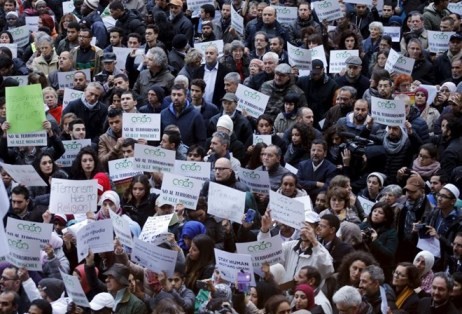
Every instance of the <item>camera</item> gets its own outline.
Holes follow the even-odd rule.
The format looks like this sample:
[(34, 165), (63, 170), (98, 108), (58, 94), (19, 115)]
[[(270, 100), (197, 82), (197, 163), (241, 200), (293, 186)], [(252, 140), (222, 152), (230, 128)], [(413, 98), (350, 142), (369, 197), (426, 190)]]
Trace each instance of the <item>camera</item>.
[(95, 81), (101, 83), (105, 83), (107, 80), (109, 76), (108, 74), (97, 74), (99, 75), (95, 75), (95, 78), (94, 76)]
[(362, 231), (363, 233), (363, 239), (366, 243), (367, 242), (372, 240), (372, 236), (373, 230), (372, 228), (367, 228)]
[(410, 176), (412, 174), (411, 169), (407, 168), (404, 170), (404, 174), (408, 176)]

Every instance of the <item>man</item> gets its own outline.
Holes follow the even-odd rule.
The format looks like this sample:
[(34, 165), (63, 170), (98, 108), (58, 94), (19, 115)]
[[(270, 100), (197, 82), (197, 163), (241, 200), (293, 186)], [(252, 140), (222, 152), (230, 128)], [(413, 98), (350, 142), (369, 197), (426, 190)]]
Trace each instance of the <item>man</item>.
[(338, 87), (336, 82), (325, 73), (323, 61), (316, 59), (312, 61), (312, 69), (309, 76), (298, 77), (297, 86), (299, 87), (304, 91), (307, 102), (315, 114), (314, 120), (317, 125), (321, 120), (325, 118), (326, 114), (330, 108), (330, 105), (334, 96), (334, 94)]
[(332, 214), (326, 214), (321, 217), (320, 221), (316, 230), (319, 239), (321, 244), (327, 249), (329, 253), (332, 256), (334, 269), (336, 272), (342, 261), (343, 257), (354, 250), (352, 246), (344, 242), (339, 238), (336, 235), (340, 227), (340, 221), (338, 217)]
[(453, 31), (460, 33), (461, 29), (460, 30), (461, 22), (461, 18), (459, 14), (455, 13), (452, 13), (447, 16), (452, 18), (454, 22)]
[(441, 20), (439, 27), (441, 32), (450, 32), (454, 31), (455, 26), (455, 22), (453, 18), (449, 16), (444, 16)]
[(216, 40), (216, 36), (214, 32), (214, 25), (212, 21), (203, 21), (201, 25), (201, 32), (199, 37), (195, 37), (195, 42), (208, 42)]
[(239, 84), (240, 84), (241, 80), (239, 73), (235, 72), (229, 72), (224, 78), (224, 89), (226, 93), (233, 93), (235, 94)]
[(85, 125), (82, 119), (78, 118), (74, 120), (72, 120), (69, 124), (69, 133), (72, 140), (78, 140), (85, 139), (86, 137), (86, 130)]
[(185, 155), (180, 152), (179, 148), (182, 140), (180, 131), (170, 128), (168, 128), (172, 126), (175, 128), (177, 127), (174, 125), (169, 125), (171, 126), (167, 126), (162, 136), (160, 146), (161, 148), (173, 151), (177, 152), (176, 153), (176, 160), (185, 160), (187, 159)]
[(197, 24), (195, 37), (200, 37), (201, 33), (201, 26), (205, 21), (205, 24), (209, 24), (210, 21), (212, 30), (213, 33), (213, 21), (215, 17), (215, 6), (212, 4), (202, 4), (200, 8), (199, 16), (199, 20)]
[(453, 59), (451, 63), (451, 77), (446, 81), (450, 82), (455, 83), (453, 84), (458, 85), (461, 81), (462, 83), (462, 59), (458, 58), (460, 59)]
[(454, 288), (454, 282), (452, 278), (447, 274), (443, 272), (439, 272), (435, 274), (432, 282), (431, 297), (426, 297), (419, 300), (417, 311), (418, 313), (427, 314), (439, 313), (450, 314), (455, 314), (460, 312), (454, 305), (451, 301), (451, 294)]
[(101, 65), (101, 60), (103, 53), (102, 49), (96, 46), (91, 45), (91, 42), (93, 35), (90, 29), (86, 28), (81, 28), (79, 35), (79, 46), (71, 50), (71, 55), (75, 69), (79, 70), (84, 69), (91, 69), (92, 76), (94, 75), (102, 70)]
[(132, 91), (126, 91), (122, 93), (121, 98), (121, 103), (122, 109), (124, 113), (138, 113), (137, 107), (137, 101)]
[[(169, 106), (161, 111), (161, 131), (163, 131), (167, 125), (173, 124), (178, 126), (183, 137), (183, 141), (186, 145), (190, 146), (194, 144), (205, 145), (206, 135), (206, 131), (201, 114), (194, 108), (186, 98), (187, 90), (181, 85), (173, 85), (171, 94), (172, 102)], [(160, 48), (152, 48), (156, 50)]]
[(354, 87), (357, 91), (357, 95), (362, 96), (369, 86), (369, 79), (365, 76), (361, 74), (362, 68), (362, 59), (356, 56), (350, 56), (345, 60), (346, 66), (346, 71), (344, 76), (338, 76), (335, 80), (339, 87), (348, 86)]
[(148, 92), (147, 101), (144, 105), (139, 108), (139, 112), (144, 113), (160, 113), (162, 109), (162, 102), (164, 98), (164, 91), (161, 87), (154, 85), (149, 88)]
[(18, 310), (20, 303), (20, 298), (18, 294), (14, 291), (10, 290), (9, 290), (2, 292), (0, 295), (0, 313), (3, 314), (18, 314)]
[[(87, 78), (86, 74), (82, 71), (76, 71), (74, 75), (73, 85), (73, 89), (81, 91), (84, 91), (87, 87), (89, 82), (89, 78)], [(73, 58), (71, 57), (73, 56), (69, 55), (70, 58)]]
[(239, 40), (240, 38), (239, 34), (235, 30), (235, 29), (231, 27), (231, 3), (223, 3), (221, 10), (221, 18), (218, 23), (214, 24), (214, 28), (217, 39), (222, 39), (225, 44), (230, 43), (234, 40)]
[(263, 55), (263, 71), (250, 78), (249, 83), (248, 81), (247, 86), (255, 90), (259, 90), (264, 82), (272, 80), (274, 77), (274, 71), (279, 62), (279, 58), (277, 54), (273, 52), (268, 52)]
[(336, 307), (338, 313), (347, 314), (363, 314), (372, 313), (372, 306), (366, 302), (362, 300), (360, 292), (355, 287), (349, 286), (344, 286), (335, 292), (332, 298), (332, 300)]
[[(86, 27), (90, 28), (91, 39), (93, 35), (96, 37), (96, 44), (101, 50), (107, 46), (107, 32), (106, 28), (98, 11), (99, 1), (84, 0), (82, 5), (80, 11), (83, 17), (82, 22)], [(80, 43), (80, 37), (79, 39), (79, 45)]]
[(303, 44), (302, 34), (301, 33), (303, 28), (309, 27), (313, 27), (317, 33), (321, 33), (321, 25), (315, 21), (313, 17), (311, 12), (310, 3), (304, 1), (298, 2), (298, 14), (297, 19), (293, 22), (292, 27), (291, 41), (290, 42), (294, 45), (298, 47)]
[[(129, 79), (131, 89), (139, 77), (141, 70), (145, 69), (144, 64), (148, 63), (146, 58), (142, 62), (139, 57), (138, 51), (141, 47), (142, 37), (137, 33), (130, 33), (128, 36), (127, 46), (132, 50), (127, 56), (125, 63), (125, 71)], [(149, 50), (146, 54), (147, 57), (149, 53)], [(163, 48), (162, 51), (166, 51)]]
[(344, 117), (340, 118), (337, 122), (337, 126), (342, 126), (349, 132), (361, 137), (368, 137), (370, 133), (374, 134), (378, 131), (379, 127), (376, 123), (375, 126), (371, 117), (369, 114), (369, 109), (367, 101), (362, 99), (358, 99), (355, 103), (353, 108), (353, 112), (349, 113)]
[(200, 78), (204, 80), (206, 84), (206, 87), (204, 93), (204, 99), (208, 102), (215, 104), (220, 104), (223, 97), (225, 93), (224, 86), (224, 77), (229, 71), (225, 66), (218, 61), (218, 49), (214, 46), (210, 46), (206, 48), (205, 55), (205, 64), (200, 66), (193, 74), (193, 79)]
[(108, 169), (108, 161), (122, 158), (123, 154), (121, 150), (121, 146), (124, 140), (122, 136), (122, 119), (123, 111), (120, 109), (112, 109), (108, 111), (108, 116), (107, 118), (109, 126), (108, 130), (104, 134), (100, 136), (99, 140), (98, 149), (98, 158), (99, 160), (105, 168), (106, 172)]
[(379, 21), (382, 22), (383, 26), (393, 26), (389, 24), (391, 24), (393, 15), (394, 14), (394, 10), (393, 6), (391, 2), (385, 1), (382, 8), (382, 13), (380, 17)]
[(430, 193), (427, 194), (427, 198), (434, 208), (437, 204), (437, 196), (439, 192), (446, 183), (448, 183), (446, 178), (438, 172), (435, 175), (431, 176), (429, 181), (430, 185)]
[(453, 254), (449, 260), (448, 263), (447, 271), (451, 274), (455, 273), (456, 272), (462, 272), (462, 232), (458, 232), (460, 233), (457, 233), (452, 244), (452, 249)]
[(353, 110), (353, 105), (357, 97), (357, 92), (355, 88), (350, 86), (345, 86), (338, 89), (337, 96), (335, 100), (336, 104), (327, 111), (325, 121), (322, 130), (324, 131), (336, 123), (340, 118), (344, 117)]
[(168, 17), (169, 12), (169, 8), (168, 5), (169, 5), (168, 1), (164, 0), (155, 0), (155, 5), (153, 9), (152, 10), (153, 15), (158, 12), (164, 12)]
[(205, 81), (202, 79), (194, 79), (191, 83), (190, 93), (191, 97), (191, 103), (195, 109), (199, 110), (204, 120), (204, 125), (209, 126), (209, 119), (216, 115), (219, 111), (216, 105), (205, 101), (204, 96), (206, 85)]
[(139, 15), (137, 15), (132, 11), (124, 7), (124, 3), (120, 1), (114, 1), (110, 3), (109, 8), (111, 16), (117, 21), (115, 26), (121, 28), (124, 32), (124, 36), (122, 42), (125, 44), (128, 40), (128, 35), (131, 33), (138, 33), (140, 36), (144, 36), (145, 30), (145, 26)]
[(175, 75), (183, 68), (184, 64), (184, 58), (190, 47), (187, 39), (185, 35), (181, 34), (174, 35), (172, 42), (172, 48), (168, 54), (169, 65), (174, 69), (173, 74)]
[(121, 148), (122, 153), (124, 158), (134, 157), (134, 145), (138, 142), (134, 139), (128, 138), (123, 141)]
[(128, 279), (130, 271), (125, 265), (116, 263), (111, 266), (112, 267), (103, 274), (107, 276), (105, 281), (108, 292), (115, 298), (119, 300), (115, 305), (114, 312), (120, 313), (141, 314), (146, 314), (147, 310), (145, 305), (143, 301), (139, 299), (130, 292), (128, 288), (129, 283)]
[(263, 149), (261, 155), (262, 165), (255, 170), (263, 171), (267, 171), (269, 176), (271, 189), (274, 191), (278, 190), (281, 184), (281, 179), (283, 175), (289, 172), (288, 170), (281, 165), (282, 151), (278, 146), (273, 145), (269, 145), (269, 146)]
[(115, 75), (123, 73), (123, 72), (116, 68), (117, 60), (116, 55), (112, 52), (108, 52), (103, 54), (102, 58), (103, 70), (99, 73), (95, 75), (95, 81), (102, 83), (106, 93), (107, 93), (113, 88), (114, 84), (114, 79)]
[(410, 25), (411, 24), (409, 33), (402, 34), (402, 38), (400, 42), (400, 48), (402, 53), (406, 53), (407, 49), (407, 42), (410, 38), (417, 37), (421, 42), (424, 49), (428, 49), (428, 33), (424, 26), (424, 20), (422, 14), (416, 11), (414, 11), (409, 21)]
[(1, 276), (0, 283), (0, 289), (3, 295), (4, 293), (8, 294), (10, 292), (14, 292), (15, 296), (14, 297), (14, 301), (17, 305), (17, 314), (23, 313), (27, 313), (30, 306), (30, 301), (28, 297), (21, 284), (21, 281), (18, 274), (18, 268), (14, 266), (7, 266), (3, 271)]
[(370, 36), (369, 28), (369, 24), (379, 18), (378, 12), (375, 4), (374, 3), (371, 11), (366, 4), (355, 4), (355, 8), (353, 12), (350, 13), (350, 22), (353, 23), (360, 32), (362, 38), (366, 38)]
[(375, 69), (372, 73), (370, 81), (370, 86), (362, 96), (362, 99), (366, 100), (370, 108), (372, 101), (372, 96), (377, 97), (383, 99), (393, 99), (393, 82), (388, 71), (381, 69)]
[(252, 128), (250, 123), (248, 119), (241, 114), (237, 109), (237, 105), (238, 99), (234, 93), (226, 93), (221, 101), (222, 107), (222, 111), (211, 118), (209, 123), (208, 130), (208, 134), (210, 135), (216, 131), (216, 127), (218, 120), (222, 115), (226, 115), (230, 116), (233, 122), (233, 128), (236, 135), (237, 139), (243, 143), (246, 143), (248, 139), (252, 136)]
[(289, 63), (287, 51), (283, 50), (285, 45), (284, 39), (279, 36), (270, 39), (270, 51), (274, 52), (275, 53), (279, 56), (279, 63)]
[(110, 45), (104, 48), (104, 53), (109, 52), (113, 52), (113, 48), (116, 47), (126, 47), (122, 42), (124, 34), (124, 30), (118, 27), (113, 27), (109, 32), (109, 39)]
[(144, 48), (146, 54), (151, 48), (158, 47), (162, 48), (166, 50), (165, 44), (158, 40), (157, 41), (159, 34), (160, 30), (158, 26), (154, 24), (147, 24), (144, 36), (145, 42)]
[(274, 119), (283, 110), (284, 102), (284, 98), (287, 94), (291, 93), (295, 94), (299, 96), (299, 100), (297, 106), (298, 108), (306, 106), (307, 104), (304, 92), (299, 87), (295, 85), (293, 78), (291, 66), (287, 64), (279, 64), (275, 69), (275, 75), (273, 80), (266, 82), (261, 86), (260, 91), (264, 94), (270, 96), (265, 112), (265, 114), (269, 115)]
[(168, 5), (170, 9), (170, 13), (169, 20), (173, 24), (173, 28), (176, 34), (183, 34), (188, 38), (188, 42), (192, 45), (193, 41), (194, 28), (190, 20), (186, 17), (182, 11), (183, 6), (183, 2), (180, 0), (171, 0)]
[(30, 198), (30, 192), (25, 186), (19, 185), (12, 189), (10, 208), (4, 219), (4, 225), (6, 226), (7, 217), (10, 217), (21, 220), (32, 220), (32, 215), (31, 211), (32, 207), (32, 202)]
[(226, 158), (230, 160), (232, 167), (231, 167), (235, 173), (238, 171), (241, 165), (240, 161), (233, 156), (231, 156), (229, 151), (230, 145), (230, 137), (228, 134), (221, 131), (216, 131), (218, 132), (213, 133), (212, 138), (210, 144), (210, 155), (206, 156), (204, 160), (211, 163), (211, 168), (213, 169), (217, 160), (221, 158)]
[(65, 38), (60, 41), (56, 50), (57, 55), (61, 55), (62, 52), (66, 51), (68, 52), (79, 45), (79, 39), (78, 37), (80, 29), (80, 24), (76, 22), (70, 22), (68, 25), (66, 32), (66, 38)]
[(146, 56), (147, 64), (146, 63), (147, 68), (140, 73), (138, 78), (135, 83), (133, 89), (141, 99), (147, 99), (147, 94), (150, 86), (155, 85), (162, 87), (168, 93), (173, 85), (174, 77), (170, 72), (168, 68), (168, 61), (167, 56), (164, 50), (158, 47), (150, 49)]
[(129, 89), (129, 79), (127, 75), (123, 73), (122, 73), (114, 76), (114, 81), (113, 79), (114, 87), (115, 88), (119, 90), (126, 91), (130, 90)]
[(361, 272), (359, 284), (359, 291), (362, 295), (364, 300), (372, 306), (374, 314), (382, 314), (382, 310), (381, 308), (383, 303), (382, 296), (382, 291), (384, 290), (386, 297), (386, 303), (390, 309), (396, 309), (394, 292), (391, 287), (387, 284), (385, 284), (385, 277), (383, 271), (379, 266), (373, 265), (369, 265)]
[[(441, 174), (447, 178), (451, 178), (453, 170), (462, 163), (462, 152), (460, 148), (462, 144), (462, 131), (460, 119), (455, 117), (454, 116), (449, 116), (445, 125), (444, 126), (442, 122), (442, 134), (447, 146), (446, 146), (441, 155)], [(460, 104), (460, 94), (456, 94), (459, 100), (454, 99), (458, 104), (455, 103), (451, 106), (453, 110), (453, 115), (455, 114), (455, 110), (458, 110), (460, 112), (461, 107)]]
[(449, 15), (451, 13), (448, 9), (448, 5), (449, 1), (447, 0), (435, 0), (426, 6), (423, 11), (424, 25), (426, 30), (436, 31), (440, 31), (440, 23), (442, 18)]
[(103, 134), (103, 122), (105, 121), (107, 113), (107, 107), (102, 103), (99, 100), (103, 92), (103, 88), (98, 82), (90, 82), (84, 92), (84, 94), (80, 99), (72, 100), (63, 111), (63, 115), (70, 112), (76, 114), (79, 118), (83, 120), (86, 127), (87, 136), (95, 143), (98, 143), (100, 134)]
[[(245, 154), (245, 148), (243, 143), (239, 140), (238, 140), (236, 135), (233, 131), (234, 129), (234, 125), (233, 121), (230, 116), (226, 115), (222, 115), (218, 120), (216, 127), (217, 131), (225, 133), (229, 135), (230, 139), (230, 144), (228, 149), (232, 155), (234, 157), (240, 161), (244, 160)], [(210, 147), (211, 143), (211, 138), (208, 138), (206, 147)]]
[(57, 92), (60, 97), (62, 97), (64, 93), (64, 89), (59, 87), (58, 74), (58, 72), (68, 72), (74, 70), (72, 61), (71, 56), (69, 51), (64, 51), (59, 55), (58, 62), (59, 66), (58, 70), (52, 72), (48, 75), (48, 79), (50, 83), (51, 87), (58, 91)]
[(261, 60), (265, 53), (268, 51), (269, 41), (267, 34), (261, 31), (260, 31), (255, 34), (254, 43), (254, 48), (250, 53), (250, 59), (259, 59)]
[(327, 143), (323, 140), (316, 139), (311, 143), (310, 155), (310, 159), (300, 162), (297, 175), (300, 184), (308, 193), (313, 201), (315, 200), (317, 195), (322, 189), (326, 189), (329, 185), (330, 180), (336, 175), (337, 171), (336, 166), (329, 161), (325, 159), (327, 155)]

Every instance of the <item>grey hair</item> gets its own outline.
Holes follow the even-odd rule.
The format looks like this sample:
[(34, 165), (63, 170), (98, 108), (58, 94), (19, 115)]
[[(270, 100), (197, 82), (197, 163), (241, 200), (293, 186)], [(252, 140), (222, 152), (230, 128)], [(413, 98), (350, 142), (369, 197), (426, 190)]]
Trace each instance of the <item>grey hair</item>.
[(350, 93), (353, 99), (356, 99), (357, 97), (357, 89), (351, 86), (344, 86), (339, 89), (339, 94), (342, 91), (346, 91)]
[(381, 35), (382, 33), (383, 35), (384, 30), (384, 26), (383, 26), (382, 22), (375, 21), (369, 24), (369, 31), (370, 31), (374, 28), (378, 28)]
[(403, 192), (402, 188), (399, 185), (393, 184), (385, 187), (382, 191), (382, 195), (386, 194), (387, 193), (393, 194), (394, 196), (398, 197), (402, 196)]
[(36, 39), (37, 45), (48, 44), (52, 46), (53, 46), (53, 40), (50, 36), (45, 33), (44, 34), (40, 36), (40, 37)]
[(186, 55), (184, 60), (186, 65), (189, 65), (196, 62), (198, 60), (202, 60), (203, 56), (203, 53), (199, 50), (195, 48), (191, 48)]
[(270, 145), (269, 145), (265, 148), (263, 149), (274, 148), (276, 149), (276, 154), (278, 157), (282, 157), (282, 151), (280, 147), (272, 144)]
[(236, 49), (240, 49), (244, 50), (245, 46), (244, 45), (241, 41), (237, 40), (233, 40), (231, 43), (231, 51), (238, 50)]
[(279, 60), (279, 56), (274, 52), (268, 52), (264, 54), (262, 59), (263, 61), (268, 59), (272, 59), (276, 62), (274, 63), (278, 63)]
[(102, 94), (104, 93), (104, 89), (102, 85), (98, 82), (91, 82), (87, 85), (86, 89), (90, 88), (91, 87), (98, 89), (101, 93)]
[(358, 307), (362, 302), (361, 294), (358, 291), (355, 287), (349, 286), (344, 286), (338, 290), (333, 296), (332, 299), (335, 304), (339, 304), (339, 303), (348, 307)]
[(438, 277), (439, 278), (443, 278), (441, 279), (445, 280), (448, 291), (450, 292), (453, 290), (454, 286), (454, 281), (452, 277), (444, 272), (438, 272), (434, 274), (434, 276), (433, 280)]
[(163, 49), (158, 47), (154, 47), (149, 50), (149, 55), (150, 53), (153, 57), (153, 60), (156, 65), (159, 66), (163, 67), (167, 67), (168, 63), (168, 59), (166, 54), (164, 50)]
[(239, 73), (235, 72), (231, 72), (227, 74), (226, 74), (224, 78), (224, 81), (230, 81), (236, 84), (238, 84), (242, 81), (241, 80)]
[(376, 265), (369, 265), (362, 271), (363, 273), (365, 272), (369, 273), (372, 280), (374, 281), (378, 281), (381, 286), (384, 283), (385, 279), (384, 273), (381, 267), (380, 267)]
[(220, 142), (222, 145), (226, 145), (228, 149), (230, 145), (230, 136), (226, 133), (221, 131), (217, 131), (212, 134), (212, 137), (216, 137)]
[(174, 84), (184, 84), (187, 89), (189, 86), (189, 79), (184, 75), (180, 75), (182, 74), (176, 76), (174, 80)]

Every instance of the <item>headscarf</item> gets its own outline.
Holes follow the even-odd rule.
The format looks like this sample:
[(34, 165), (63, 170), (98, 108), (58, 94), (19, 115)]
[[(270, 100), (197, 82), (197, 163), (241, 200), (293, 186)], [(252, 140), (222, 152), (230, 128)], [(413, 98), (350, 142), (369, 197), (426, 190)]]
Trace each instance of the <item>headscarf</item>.
[(301, 285), (297, 285), (295, 289), (295, 292), (299, 291), (303, 292), (306, 296), (308, 301), (307, 309), (309, 310), (315, 306), (314, 293), (314, 291), (312, 287), (307, 284), (299, 284)]
[(413, 263), (417, 263), (416, 262), (419, 257), (423, 257), (425, 261), (425, 267), (424, 271), (422, 275), (424, 275), (428, 273), (432, 269), (435, 260), (433, 255), (430, 252), (426, 251), (420, 251), (415, 257)]
[(190, 248), (185, 244), (184, 239), (184, 237), (188, 237), (187, 238), (192, 240), (196, 235), (200, 234), (204, 234), (206, 233), (206, 229), (202, 223), (197, 221), (187, 221), (183, 226), (178, 244), (183, 250), (187, 250)]

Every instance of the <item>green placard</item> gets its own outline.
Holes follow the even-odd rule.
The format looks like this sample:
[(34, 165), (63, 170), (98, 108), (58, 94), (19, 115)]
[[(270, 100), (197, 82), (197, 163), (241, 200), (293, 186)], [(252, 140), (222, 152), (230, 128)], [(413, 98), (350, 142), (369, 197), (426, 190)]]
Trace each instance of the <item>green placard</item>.
[(6, 87), (6, 114), (7, 120), (10, 124), (10, 128), (7, 132), (12, 134), (25, 133), (29, 133), (43, 130), (42, 123), (46, 121), (42, 89), (40, 84), (36, 84), (32, 85), (15, 87)]

